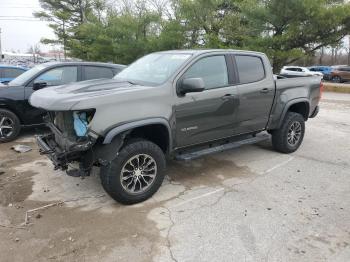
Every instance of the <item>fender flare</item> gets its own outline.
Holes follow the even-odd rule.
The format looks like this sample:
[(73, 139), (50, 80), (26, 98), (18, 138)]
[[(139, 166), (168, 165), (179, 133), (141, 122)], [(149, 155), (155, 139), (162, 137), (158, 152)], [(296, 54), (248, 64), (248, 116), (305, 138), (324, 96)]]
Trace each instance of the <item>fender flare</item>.
[(172, 146), (172, 135), (170, 126), (167, 120), (163, 118), (147, 118), (149, 119), (145, 119), (131, 122), (123, 124), (113, 128), (106, 134), (104, 139), (103, 144), (109, 144), (112, 142), (113, 138), (121, 134), (126, 131), (139, 127), (156, 124), (160, 124), (166, 127), (168, 131), (169, 138), (169, 150), (171, 150)]
[[(292, 100), (291, 100), (286, 103), (283, 110), (279, 121), (278, 128), (281, 126), (288, 111), (291, 106), (298, 103), (306, 103), (308, 106), (308, 108), (310, 112), (310, 103), (308, 99), (306, 98), (297, 98)], [(309, 115), (309, 112), (308, 111), (307, 119)]]

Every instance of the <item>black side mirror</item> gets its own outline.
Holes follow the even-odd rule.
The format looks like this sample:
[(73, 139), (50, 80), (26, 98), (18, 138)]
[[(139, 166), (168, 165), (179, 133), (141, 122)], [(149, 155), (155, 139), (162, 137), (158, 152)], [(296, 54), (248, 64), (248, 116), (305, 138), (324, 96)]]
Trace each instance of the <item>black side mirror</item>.
[(34, 91), (47, 87), (47, 83), (42, 81), (38, 82), (34, 82), (33, 87), (33, 89)]
[(201, 92), (205, 90), (205, 84), (202, 78), (188, 78), (183, 80), (179, 87), (179, 89), (180, 93), (184, 95), (184, 94), (194, 92)]

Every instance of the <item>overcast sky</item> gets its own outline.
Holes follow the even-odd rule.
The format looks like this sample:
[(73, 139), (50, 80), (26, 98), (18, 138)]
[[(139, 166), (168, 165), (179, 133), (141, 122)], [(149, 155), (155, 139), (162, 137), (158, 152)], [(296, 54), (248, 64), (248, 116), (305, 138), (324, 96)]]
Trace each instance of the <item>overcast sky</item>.
[[(0, 0), (0, 27), (2, 32), (1, 37), (2, 51), (9, 51), (13, 50), (15, 51), (26, 52), (30, 46), (39, 43), (41, 38), (55, 38), (52, 30), (48, 27), (46, 22), (33, 18), (32, 12), (40, 10), (39, 1), (37, 0)], [(46, 51), (51, 47), (43, 45), (40, 45), (42, 51)], [(350, 39), (346, 39), (346, 45), (349, 46)]]
[[(39, 1), (37, 0), (0, 0), (0, 21), (2, 50), (5, 51), (12, 51), (10, 50), (25, 52), (32, 45), (39, 43), (41, 38), (53, 38), (54, 36), (51, 30), (44, 21), (33, 21), (34, 20), (32, 13), (35, 11), (40, 10)], [(41, 45), (41, 49), (44, 51), (50, 48), (47, 46)]]

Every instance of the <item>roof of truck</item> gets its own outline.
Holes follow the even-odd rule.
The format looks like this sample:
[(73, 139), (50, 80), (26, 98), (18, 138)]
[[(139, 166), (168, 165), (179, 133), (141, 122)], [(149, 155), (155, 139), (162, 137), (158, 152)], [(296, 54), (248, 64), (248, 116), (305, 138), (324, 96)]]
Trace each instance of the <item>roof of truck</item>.
[(241, 53), (245, 53), (250, 54), (248, 53), (255, 54), (264, 54), (264, 53), (252, 51), (244, 50), (226, 49), (184, 49), (182, 50), (173, 50), (161, 51), (158, 53), (172, 53), (191, 54), (195, 54), (197, 55), (206, 53), (217, 52), (230, 52)]
[(65, 65), (79, 65), (96, 66), (102, 66), (118, 68), (122, 68), (126, 67), (125, 65), (108, 63), (97, 62), (93, 62), (75, 61), (70, 61), (68, 62), (49, 62), (41, 64), (41, 65), (48, 66)]

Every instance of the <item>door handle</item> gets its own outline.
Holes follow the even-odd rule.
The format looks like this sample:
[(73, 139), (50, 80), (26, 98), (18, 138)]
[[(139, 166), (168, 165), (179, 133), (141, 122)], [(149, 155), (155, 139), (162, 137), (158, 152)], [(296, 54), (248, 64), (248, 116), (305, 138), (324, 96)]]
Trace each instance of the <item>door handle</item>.
[(221, 97), (222, 100), (228, 100), (236, 98), (235, 97), (235, 95), (231, 94), (227, 94)]
[(264, 88), (260, 90), (260, 93), (269, 93), (270, 91), (270, 89), (268, 88)]

